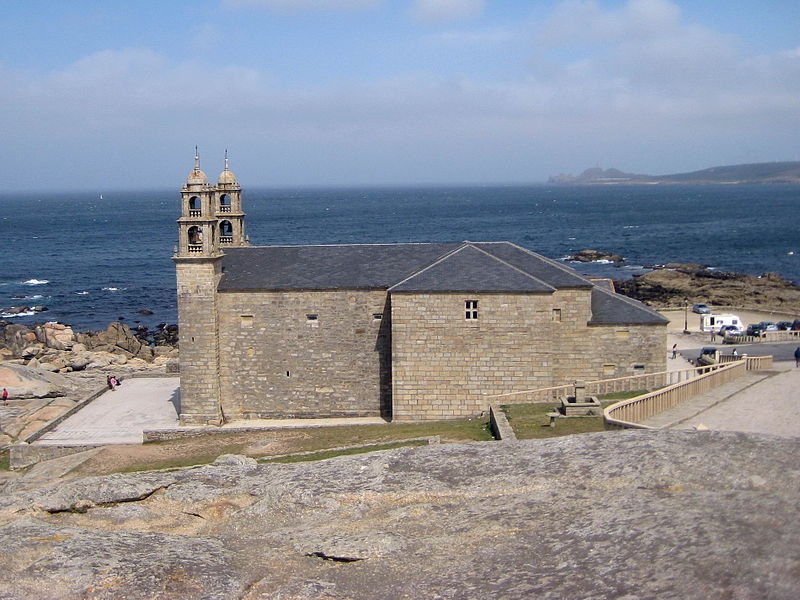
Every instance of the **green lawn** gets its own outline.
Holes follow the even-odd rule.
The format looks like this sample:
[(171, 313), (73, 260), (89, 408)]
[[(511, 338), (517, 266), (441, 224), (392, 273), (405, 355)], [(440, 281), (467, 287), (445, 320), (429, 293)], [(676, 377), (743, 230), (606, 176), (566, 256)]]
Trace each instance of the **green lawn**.
[[(582, 417), (556, 418), (554, 427), (550, 427), (550, 419), (547, 414), (555, 411), (557, 402), (546, 403), (506, 405), (502, 406), (509, 423), (518, 439), (536, 439), (549, 438), (567, 435), (600, 431), (604, 430), (602, 415)], [(643, 391), (610, 394), (599, 397), (603, 408), (620, 400), (641, 395)]]

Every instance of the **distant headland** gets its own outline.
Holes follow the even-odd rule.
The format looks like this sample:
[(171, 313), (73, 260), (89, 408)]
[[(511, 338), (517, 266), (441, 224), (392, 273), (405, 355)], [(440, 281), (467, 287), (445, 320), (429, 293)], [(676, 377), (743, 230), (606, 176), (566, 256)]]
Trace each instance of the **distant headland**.
[(577, 176), (566, 174), (551, 175), (547, 182), (551, 184), (576, 185), (644, 184), (800, 184), (800, 161), (761, 163), (720, 166), (692, 172), (666, 175), (647, 175), (627, 173), (614, 168), (604, 169), (598, 167), (587, 169)]

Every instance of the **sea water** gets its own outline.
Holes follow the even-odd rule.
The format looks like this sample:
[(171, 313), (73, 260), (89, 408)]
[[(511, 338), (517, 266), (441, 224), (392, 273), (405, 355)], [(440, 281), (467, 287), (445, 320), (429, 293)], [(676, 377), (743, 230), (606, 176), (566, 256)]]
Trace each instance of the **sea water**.
[[(716, 269), (758, 275), (770, 271), (800, 283), (800, 236), (796, 214), (800, 206), (800, 186), (780, 185), (676, 186), (532, 186), (245, 189), (246, 231), (253, 245), (371, 243), (446, 241), (510, 241), (559, 261), (582, 249), (596, 249), (624, 256), (623, 266), (568, 264), (586, 275), (625, 279), (667, 261), (700, 263)], [(0, 309), (15, 306), (46, 306), (49, 311), (2, 318), (27, 325), (44, 321), (61, 321), (80, 331), (102, 329), (113, 321), (150, 327), (177, 322), (174, 264), (171, 259), (177, 240), (180, 195), (178, 191), (115, 192), (94, 193), (0, 195), (0, 238), (4, 247), (0, 267)]]

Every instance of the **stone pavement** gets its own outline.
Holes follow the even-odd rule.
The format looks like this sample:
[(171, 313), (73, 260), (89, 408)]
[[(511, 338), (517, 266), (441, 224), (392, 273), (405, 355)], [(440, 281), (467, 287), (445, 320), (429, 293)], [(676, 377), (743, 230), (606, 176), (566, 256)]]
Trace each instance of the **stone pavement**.
[(177, 408), (180, 404), (180, 379), (176, 377), (152, 378), (128, 378), (114, 391), (109, 390), (60, 424), (52, 431), (44, 435), (34, 443), (38, 445), (72, 445), (139, 444), (143, 442), (142, 430), (175, 427), (178, 422)]
[[(783, 436), (800, 436), (800, 369), (796, 369), (793, 363), (775, 363), (773, 371), (751, 372), (741, 378), (692, 399), (647, 421), (650, 426), (688, 429), (698, 427), (719, 430), (765, 433)], [(115, 391), (108, 391), (33, 443), (39, 445), (75, 445), (142, 444), (144, 430), (183, 429), (178, 423), (178, 408), (180, 404), (179, 377), (159, 378), (129, 378)], [(299, 427), (386, 424), (382, 418), (368, 418), (292, 419), (232, 421), (222, 426), (226, 431)], [(667, 361), (668, 369), (684, 368), (691, 364), (681, 358)]]
[(775, 363), (771, 371), (749, 372), (744, 376), (685, 402), (644, 422), (646, 425), (676, 429), (703, 429), (771, 434), (786, 437), (800, 437), (800, 370), (791, 363)]
[[(114, 391), (108, 391), (33, 443), (37, 445), (50, 445), (71, 446), (121, 444), (139, 444), (143, 442), (143, 431), (150, 430), (196, 429), (201, 426), (181, 427), (178, 421), (180, 401), (180, 379), (176, 377), (152, 378), (128, 378)], [(228, 422), (221, 427), (224, 431), (356, 425), (387, 424), (385, 420), (379, 417), (349, 418), (244, 420)]]

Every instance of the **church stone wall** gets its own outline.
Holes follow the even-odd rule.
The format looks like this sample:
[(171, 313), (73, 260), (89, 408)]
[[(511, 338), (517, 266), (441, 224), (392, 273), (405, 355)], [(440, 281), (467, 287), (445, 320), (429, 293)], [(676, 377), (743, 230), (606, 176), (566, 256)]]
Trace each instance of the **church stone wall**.
[[(550, 386), (554, 367), (553, 300), (552, 295), (492, 294), (392, 294), (393, 360), (393, 418), (398, 421), (452, 419), (474, 416), (488, 408), (487, 395)], [(478, 319), (465, 319), (466, 300), (478, 300)]]
[[(579, 379), (593, 380), (663, 370), (666, 345), (663, 326), (588, 326), (591, 315), (590, 291), (586, 290), (562, 290), (552, 294), (392, 294), (393, 362), (393, 418), (400, 421), (468, 418), (488, 409), (489, 396), (564, 384)], [(465, 300), (478, 300), (478, 319), (465, 319)]]
[(312, 291), (266, 292), (249, 291), (219, 293), (220, 351), (220, 380), (223, 411), (227, 419), (356, 416), (374, 416), (389, 413), (390, 348), (389, 315), (385, 313), (386, 291)]

